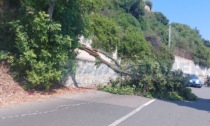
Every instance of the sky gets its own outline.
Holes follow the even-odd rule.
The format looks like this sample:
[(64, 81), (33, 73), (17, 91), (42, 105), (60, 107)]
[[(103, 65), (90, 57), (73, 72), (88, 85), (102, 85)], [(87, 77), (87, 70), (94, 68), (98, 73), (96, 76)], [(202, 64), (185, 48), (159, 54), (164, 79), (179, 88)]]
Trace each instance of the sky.
[(152, 10), (156, 12), (161, 12), (169, 19), (170, 23), (174, 22), (188, 25), (189, 26), (194, 29), (195, 28), (197, 28), (200, 32), (201, 36), (205, 39), (210, 40), (210, 0), (149, 0), (153, 3), (153, 7)]

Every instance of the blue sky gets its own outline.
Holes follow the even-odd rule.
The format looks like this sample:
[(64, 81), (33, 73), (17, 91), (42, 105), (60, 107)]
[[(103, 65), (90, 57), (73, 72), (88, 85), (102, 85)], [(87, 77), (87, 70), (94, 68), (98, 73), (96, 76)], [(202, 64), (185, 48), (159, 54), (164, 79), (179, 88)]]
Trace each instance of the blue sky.
[(169, 19), (170, 23), (175, 22), (189, 25), (192, 28), (198, 27), (196, 28), (199, 30), (202, 37), (208, 40), (210, 40), (210, 0), (151, 0), (153, 4), (153, 11), (161, 12)]

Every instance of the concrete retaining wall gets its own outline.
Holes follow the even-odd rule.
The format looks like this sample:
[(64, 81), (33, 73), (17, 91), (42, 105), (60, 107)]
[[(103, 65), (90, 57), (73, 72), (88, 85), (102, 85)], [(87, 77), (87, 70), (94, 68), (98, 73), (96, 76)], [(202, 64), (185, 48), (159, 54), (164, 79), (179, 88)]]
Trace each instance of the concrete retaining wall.
[(112, 80), (116, 79), (117, 75), (114, 71), (107, 66), (103, 64), (96, 66), (94, 61), (80, 60), (78, 60), (77, 63), (77, 68), (76, 75), (69, 73), (69, 75), (65, 84), (66, 86), (70, 86), (85, 87), (96, 85), (103, 85), (109, 83), (110, 80)]
[(195, 65), (195, 63), (191, 60), (187, 59), (177, 56), (175, 56), (175, 61), (173, 65), (172, 70), (182, 70), (184, 73), (189, 74), (194, 74), (198, 76), (199, 76), (202, 81), (203, 82), (204, 82), (208, 74), (209, 76), (210, 74), (210, 69), (206, 68), (203, 68), (197, 65)]
[[(96, 85), (104, 85), (110, 82), (110, 80), (113, 80), (117, 78), (117, 74), (114, 71), (104, 64), (102, 64), (96, 65), (96, 58), (90, 55), (86, 52), (82, 50), (77, 50), (78, 54), (76, 58), (77, 60), (77, 69), (75, 75), (71, 73), (68, 74), (67, 80), (65, 83), (66, 86), (70, 86), (85, 87)], [(80, 39), (80, 43), (85, 44), (87, 47), (92, 48), (91, 46), (92, 42), (91, 40), (84, 38), (84, 36), (81, 36)], [(112, 61), (104, 55), (99, 53), (100, 57), (101, 57), (105, 60), (110, 63), (112, 63)], [(110, 57), (117, 59), (116, 52)]]

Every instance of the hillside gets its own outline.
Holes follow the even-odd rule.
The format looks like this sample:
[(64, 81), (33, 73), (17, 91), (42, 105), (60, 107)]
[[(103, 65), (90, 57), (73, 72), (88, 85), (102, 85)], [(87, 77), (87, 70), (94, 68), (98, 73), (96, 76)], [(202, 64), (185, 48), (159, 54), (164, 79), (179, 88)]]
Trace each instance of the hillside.
[(9, 74), (9, 69), (4, 66), (1, 63), (0, 68), (0, 106), (4, 106), (10, 103), (14, 103), (16, 102), (23, 101), (22, 97), (23, 99), (24, 97), (22, 96), (28, 95), (28, 93), (22, 89), (23, 88), (19, 86), (17, 82), (15, 82), (11, 76)]
[[(153, 48), (157, 49), (161, 46), (166, 46), (168, 49), (168, 40), (169, 34), (168, 29), (171, 24), (171, 41), (170, 52), (181, 57), (193, 60), (197, 64), (203, 67), (210, 67), (210, 51), (208, 47), (209, 42), (202, 37), (199, 32), (198, 28), (192, 28), (186, 24), (184, 24), (173, 22), (169, 25), (169, 21), (163, 13), (159, 12), (150, 11), (153, 5), (149, 0), (144, 1), (142, 0), (128, 0), (124, 1), (120, 0), (108, 0), (108, 2), (103, 2), (98, 9), (98, 11), (93, 13), (88, 16), (91, 22), (89, 28), (92, 34), (89, 36), (93, 41), (93, 47), (98, 49), (102, 49), (108, 52), (113, 52), (116, 48), (120, 57), (124, 57), (122, 58), (130, 57), (134, 55), (140, 56), (141, 54), (148, 55), (147, 51), (148, 52), (153, 55), (147, 41), (153, 46)], [(139, 33), (138, 37), (134, 35)], [(142, 51), (138, 51), (139, 48)], [(136, 45), (135, 47), (131, 45)]]

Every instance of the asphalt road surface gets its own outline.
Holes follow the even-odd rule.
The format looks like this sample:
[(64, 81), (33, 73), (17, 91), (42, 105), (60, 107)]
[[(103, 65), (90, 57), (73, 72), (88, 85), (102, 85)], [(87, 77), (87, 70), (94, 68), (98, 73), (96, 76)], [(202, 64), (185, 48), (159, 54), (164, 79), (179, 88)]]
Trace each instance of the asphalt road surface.
[(107, 93), (94, 90), (90, 90), (89, 92), (81, 94), (73, 94), (61, 96), (43, 101), (33, 102), (19, 105), (11, 106), (6, 108), (0, 109), (0, 126), (117, 126), (183, 126), (210, 126), (210, 88), (206, 87), (200, 88), (192, 88), (193, 92), (200, 97), (198, 101), (190, 102), (184, 101), (180, 101), (176, 102), (151, 99), (146, 98), (137, 96), (127, 96), (115, 95)]

